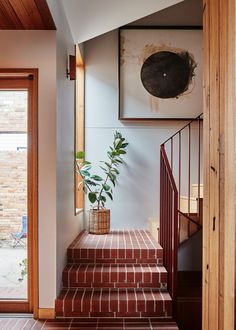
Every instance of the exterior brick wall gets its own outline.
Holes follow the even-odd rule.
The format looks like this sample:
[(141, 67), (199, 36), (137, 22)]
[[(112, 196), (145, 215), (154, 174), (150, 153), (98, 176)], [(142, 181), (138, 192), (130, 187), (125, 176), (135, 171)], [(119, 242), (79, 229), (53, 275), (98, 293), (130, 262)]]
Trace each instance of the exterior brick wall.
[(0, 151), (0, 239), (6, 239), (10, 238), (10, 233), (18, 231), (21, 227), (21, 221), (22, 215), (26, 215), (27, 209), (27, 172), (26, 168), (27, 164), (27, 151)]
[[(14, 136), (13, 139), (11, 134), (7, 134), (0, 142), (0, 239), (7, 239), (11, 238), (11, 233), (17, 232), (21, 229), (22, 215), (26, 215), (27, 209), (27, 153), (26, 149), (16, 150), (16, 146), (21, 146), (20, 136)], [(25, 132), (27, 128), (27, 118), (26, 114), (27, 108), (27, 92), (23, 91), (0, 91), (0, 133), (19, 131)]]
[(23, 91), (19, 92), (13, 91), (1, 91), (0, 94), (0, 131), (26, 131), (27, 127), (26, 109), (27, 99), (27, 93)]

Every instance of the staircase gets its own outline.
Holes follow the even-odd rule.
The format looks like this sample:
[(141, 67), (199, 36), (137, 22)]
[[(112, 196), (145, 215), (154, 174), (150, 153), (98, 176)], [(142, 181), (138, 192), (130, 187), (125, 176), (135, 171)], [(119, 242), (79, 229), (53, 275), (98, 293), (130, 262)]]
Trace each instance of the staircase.
[(202, 151), (203, 129), (203, 116), (202, 114), (190, 122), (169, 138), (160, 146), (160, 243), (163, 248), (163, 264), (166, 268), (168, 273), (167, 288), (174, 302), (176, 301), (178, 262), (178, 250), (180, 245), (185, 243), (194, 235), (202, 229), (203, 215), (203, 195), (202, 172)]
[(191, 237), (202, 229), (203, 219), (203, 184), (200, 184), (200, 193), (198, 197), (198, 184), (192, 184), (191, 194), (190, 197), (186, 196), (180, 196), (179, 209), (179, 244), (182, 244), (189, 240)]
[(96, 235), (88, 234), (87, 230), (82, 232), (69, 247), (67, 254), (68, 262), (63, 272), (63, 288), (59, 296), (56, 300), (55, 307), (57, 317), (84, 318), (113, 318), (121, 318), (125, 320), (129, 318), (135, 318), (133, 322), (140, 322), (152, 318), (152, 322), (157, 322), (155, 329), (179, 329), (172, 320), (172, 300), (167, 290), (167, 272), (163, 264), (163, 250), (159, 244), (155, 241), (148, 231), (142, 230), (137, 230), (123, 231), (119, 230), (117, 231), (112, 231), (107, 235)]

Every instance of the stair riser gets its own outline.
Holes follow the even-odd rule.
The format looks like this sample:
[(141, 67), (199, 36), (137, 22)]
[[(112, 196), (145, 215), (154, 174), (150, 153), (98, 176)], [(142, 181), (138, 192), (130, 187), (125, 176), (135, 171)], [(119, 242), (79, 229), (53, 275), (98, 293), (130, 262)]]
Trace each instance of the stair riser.
[[(154, 288), (160, 289), (167, 290), (167, 284), (165, 283), (160, 283), (154, 284), (156, 283), (91, 283), (85, 284), (87, 283), (83, 283), (78, 285), (76, 284), (72, 284), (71, 283), (70, 288), (151, 288), (156, 287)], [(64, 288), (68, 288), (68, 286), (64, 286)]]
[(154, 304), (153, 302), (138, 301), (138, 302), (130, 300), (128, 302), (126, 301), (120, 302), (118, 307), (118, 301), (111, 301), (110, 304), (106, 301), (101, 303), (100, 305), (98, 301), (93, 301), (91, 305), (89, 302), (83, 306), (81, 311), (81, 305), (77, 303), (74, 307), (72, 301), (66, 301), (64, 307), (61, 302), (56, 301), (57, 316), (70, 317), (158, 317), (172, 317), (172, 309), (171, 302), (165, 302), (165, 307), (163, 307), (163, 303), (159, 302)]
[(115, 288), (123, 287), (143, 287), (166, 288), (167, 278), (167, 273), (158, 273), (138, 272), (134, 273), (116, 272), (101, 272), (88, 272), (64, 271), (63, 276), (63, 287), (110, 287), (108, 288), (117, 287)]
[(87, 264), (91, 263), (98, 264), (104, 263), (102, 264), (157, 264), (158, 266), (162, 266), (163, 264), (163, 260), (162, 258), (152, 259), (79, 259), (74, 257), (72, 258), (68, 257), (68, 263), (80, 263)]
[[(144, 317), (153, 318), (165, 318), (169, 319), (172, 315), (171, 312), (169, 316), (168, 317), (168, 313), (160, 312), (152, 313), (154, 312), (145, 312), (125, 313), (105, 312), (98, 313), (96, 312), (87, 313), (87, 312), (82, 313), (80, 312), (74, 312), (68, 311), (70, 312), (62, 313), (64, 312), (59, 312), (57, 313), (57, 317), (61, 317), (78, 318), (82, 317), (95, 318), (101, 317), (112, 318), (124, 318), (122, 317), (129, 318), (140, 318)], [(137, 327), (132, 329), (137, 330)]]
[(68, 249), (68, 254), (67, 252), (68, 259), (89, 260), (92, 262), (99, 259), (102, 260), (112, 260), (116, 259), (127, 260), (125, 259), (133, 260), (137, 259), (144, 260), (152, 260), (160, 258), (163, 258), (163, 251), (161, 250), (150, 249), (146, 250), (138, 249), (86, 249)]

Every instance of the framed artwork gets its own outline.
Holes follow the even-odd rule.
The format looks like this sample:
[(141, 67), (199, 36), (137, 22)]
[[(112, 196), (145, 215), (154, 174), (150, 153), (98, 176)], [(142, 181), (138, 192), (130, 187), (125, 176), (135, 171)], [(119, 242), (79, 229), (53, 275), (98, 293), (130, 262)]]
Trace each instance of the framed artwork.
[(119, 120), (189, 120), (197, 117), (202, 111), (203, 104), (202, 63), (202, 27), (135, 27), (131, 26), (119, 29)]

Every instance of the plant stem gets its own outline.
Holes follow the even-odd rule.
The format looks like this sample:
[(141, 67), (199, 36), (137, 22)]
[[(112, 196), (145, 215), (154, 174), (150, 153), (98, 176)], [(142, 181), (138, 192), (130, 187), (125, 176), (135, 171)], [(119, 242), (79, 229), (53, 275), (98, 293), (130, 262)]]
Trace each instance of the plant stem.
[(100, 208), (100, 198), (104, 189), (104, 185), (106, 184), (109, 177), (110, 172), (111, 174), (111, 169), (113, 164), (113, 160), (111, 160), (111, 162), (110, 166), (109, 171), (105, 179), (103, 185), (102, 183), (102, 187), (101, 190), (97, 199), (98, 201), (98, 211)]

